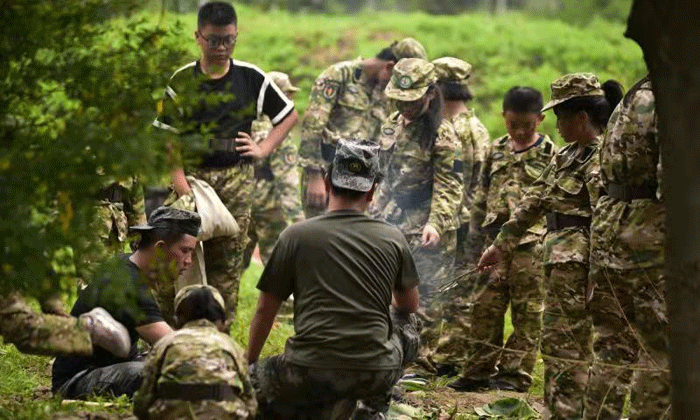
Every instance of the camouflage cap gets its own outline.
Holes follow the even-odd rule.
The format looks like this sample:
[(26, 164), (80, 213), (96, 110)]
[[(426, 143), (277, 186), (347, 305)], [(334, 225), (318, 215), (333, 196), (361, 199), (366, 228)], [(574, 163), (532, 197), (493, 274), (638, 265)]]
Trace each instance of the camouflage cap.
[(466, 85), (469, 78), (470, 78), (472, 66), (468, 63), (462, 60), (452, 57), (443, 57), (432, 61), (432, 63), (435, 67), (436, 78), (440, 81), (455, 83), (467, 86)]
[(149, 231), (156, 228), (177, 229), (184, 233), (195, 237), (198, 235), (201, 222), (200, 216), (196, 213), (180, 209), (167, 206), (161, 206), (154, 210), (150, 215), (147, 224), (130, 227), (131, 230), (139, 232)]
[(552, 108), (570, 99), (577, 97), (600, 96), (606, 96), (597, 77), (590, 73), (573, 73), (561, 77), (551, 83), (551, 100), (543, 107), (542, 112)]
[(336, 187), (343, 188), (355, 191), (367, 192), (371, 189), (374, 183), (378, 181), (380, 173), (379, 164), (379, 153), (380, 147), (378, 143), (369, 140), (361, 139), (340, 139), (337, 146), (333, 164), (331, 183)]
[(190, 285), (186, 286), (179, 290), (175, 297), (174, 302), (174, 310), (177, 312), (178, 307), (186, 297), (188, 297), (193, 291), (202, 289), (206, 289), (210, 291), (215, 301), (220, 305), (222, 309), (225, 309), (225, 305), (224, 300), (222, 296), (218, 290), (212, 286), (199, 284), (201, 285)]
[(274, 71), (268, 72), (268, 75), (277, 86), (284, 92), (296, 92), (300, 90), (298, 87), (293, 86), (289, 77), (286, 73)]
[(435, 69), (433, 64), (422, 59), (416, 58), (407, 58), (399, 61), (393, 68), (393, 74), (385, 90), (386, 97), (401, 101), (412, 101), (420, 99), (427, 91), (429, 86), (437, 81), (436, 76)]
[(427, 60), (427, 54), (425, 49), (415, 38), (408, 37), (398, 41), (394, 42), (390, 47), (392, 52), (398, 60), (405, 58), (419, 58)]

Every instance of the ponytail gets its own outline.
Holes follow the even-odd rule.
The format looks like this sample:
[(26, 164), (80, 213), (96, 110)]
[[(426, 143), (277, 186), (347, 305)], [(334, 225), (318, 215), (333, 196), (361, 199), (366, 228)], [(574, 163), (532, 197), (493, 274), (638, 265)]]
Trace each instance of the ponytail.
[(442, 95), (440, 89), (438, 89), (437, 84), (433, 83), (426, 92), (427, 96), (430, 92), (434, 92), (434, 96), (426, 113), (424, 113), (421, 117), (422, 130), (420, 132), (420, 146), (422, 150), (432, 150), (436, 141), (438, 129), (442, 123), (443, 115), (443, 108), (444, 104)]

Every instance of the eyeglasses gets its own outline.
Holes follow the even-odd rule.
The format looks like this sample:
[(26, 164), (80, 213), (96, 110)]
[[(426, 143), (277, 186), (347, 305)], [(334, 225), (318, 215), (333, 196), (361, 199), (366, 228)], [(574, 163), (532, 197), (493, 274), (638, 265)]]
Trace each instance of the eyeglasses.
[(227, 49), (232, 47), (236, 44), (237, 40), (237, 36), (232, 35), (226, 36), (220, 36), (212, 35), (204, 37), (200, 32), (199, 36), (206, 40), (210, 48), (216, 48), (222, 45)]

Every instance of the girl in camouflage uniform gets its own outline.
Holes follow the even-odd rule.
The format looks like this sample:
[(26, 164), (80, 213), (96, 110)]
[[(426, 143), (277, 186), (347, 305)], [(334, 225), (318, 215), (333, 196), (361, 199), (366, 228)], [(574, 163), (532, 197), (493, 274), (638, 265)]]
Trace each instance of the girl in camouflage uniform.
[(589, 231), (592, 212), (598, 197), (600, 168), (597, 146), (612, 110), (622, 96), (621, 87), (615, 82), (607, 82), (602, 87), (595, 75), (581, 73), (567, 75), (551, 83), (552, 99), (542, 110), (554, 109), (557, 119), (557, 128), (568, 145), (557, 153), (538, 179), (528, 190), (508, 222), (504, 224), (494, 242), (481, 257), (478, 265), (481, 270), (491, 270), (518, 246), (521, 236), (546, 212), (547, 232), (544, 242), (545, 287), (546, 291), (541, 350), (545, 365), (545, 403), (550, 419), (576, 419), (581, 417), (591, 352), (591, 322), (586, 309), (586, 299), (588, 292)]
[(421, 302), (426, 308), (440, 282), (447, 276), (454, 262), (459, 209), (462, 202), (462, 149), (451, 122), (442, 119), (442, 98), (437, 86), (434, 65), (422, 59), (401, 59), (394, 68), (392, 77), (385, 91), (386, 96), (394, 100), (399, 111), (392, 114), (382, 126), (379, 138), (383, 153), (382, 160), (382, 170), (386, 177), (379, 190), (374, 211), (375, 215), (399, 227), (407, 238), (416, 262), (421, 283)]

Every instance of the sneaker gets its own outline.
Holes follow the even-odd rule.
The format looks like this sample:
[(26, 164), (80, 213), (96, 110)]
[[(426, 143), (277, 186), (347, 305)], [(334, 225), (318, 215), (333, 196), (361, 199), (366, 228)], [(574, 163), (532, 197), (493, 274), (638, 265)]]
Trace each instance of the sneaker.
[(131, 341), (127, 330), (122, 324), (117, 321), (103, 308), (98, 307), (78, 317), (85, 322), (85, 327), (90, 333), (93, 344), (103, 348), (118, 357), (125, 358), (129, 355), (131, 348)]
[(459, 377), (458, 379), (446, 385), (456, 391), (463, 392), (474, 392), (485, 391), (489, 389), (489, 379), (470, 379), (472, 378)]

